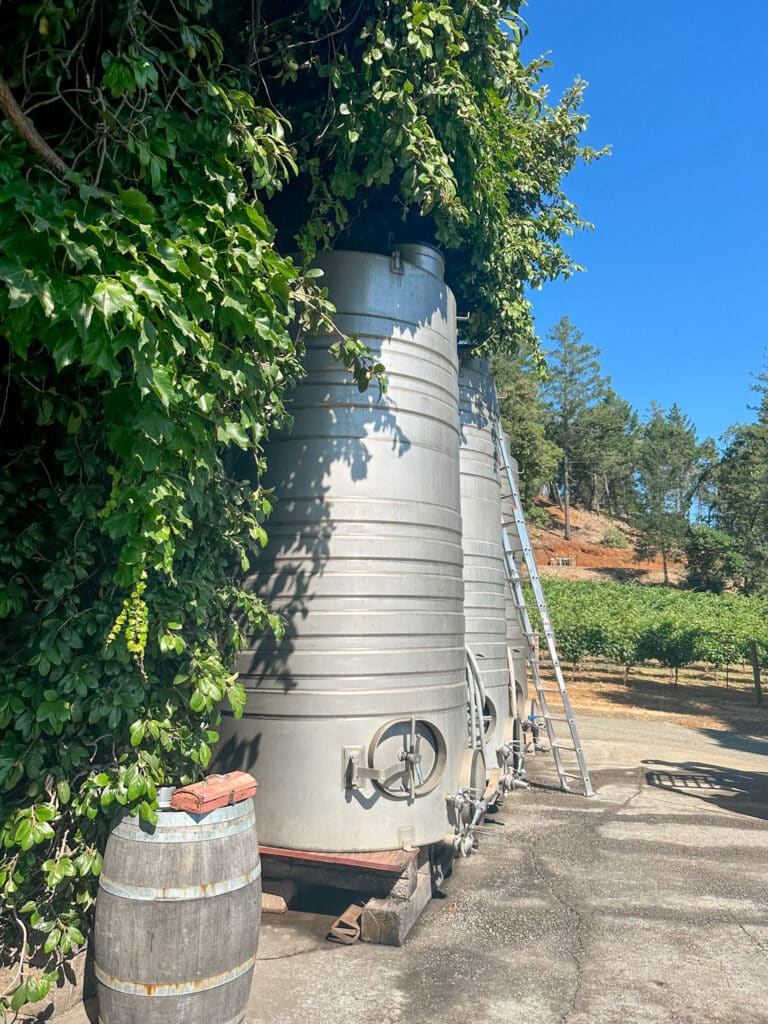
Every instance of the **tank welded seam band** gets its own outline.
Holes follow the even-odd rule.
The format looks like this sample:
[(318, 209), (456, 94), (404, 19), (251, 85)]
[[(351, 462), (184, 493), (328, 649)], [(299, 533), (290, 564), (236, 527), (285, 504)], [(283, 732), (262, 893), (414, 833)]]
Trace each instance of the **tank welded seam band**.
[[(413, 389), (410, 393), (415, 394), (420, 398), (442, 403), (453, 411), (456, 407), (456, 396), (452, 386), (456, 384), (455, 363), (438, 353), (436, 359), (425, 359), (420, 347), (412, 353), (399, 353), (406, 358), (388, 374), (389, 381), (396, 383), (398, 395), (409, 387)], [(406, 362), (417, 362), (429, 364), (426, 368), (434, 371), (435, 377), (425, 373), (421, 377), (407, 370)], [(370, 409), (370, 403), (354, 396), (343, 403), (345, 408), (356, 407)], [(316, 371), (308, 380), (306, 387), (319, 387), (326, 383), (321, 380), (321, 371)], [(395, 409), (409, 413), (414, 411), (411, 407), (401, 408), (391, 401), (387, 404), (380, 407), (385, 410)], [(338, 370), (331, 369), (326, 371), (326, 375), (331, 377), (333, 383), (337, 382), (343, 387), (337, 376)], [(374, 342), (372, 348), (382, 348), (374, 343), (378, 340), (388, 340), (384, 337), (367, 334)], [(449, 383), (444, 385), (436, 376), (447, 378)], [(308, 402), (300, 404), (302, 409), (311, 406)], [(482, 426), (477, 426), (478, 433), (482, 433)], [(318, 407), (319, 403), (311, 403)]]
[(217, 896), (243, 888), (262, 876), (260, 863), (255, 869), (236, 877), (218, 882), (177, 887), (151, 887), (126, 885), (101, 875), (99, 881), (99, 887), (112, 895), (138, 901), (184, 901)]
[(223, 973), (194, 981), (170, 984), (138, 983), (115, 978), (94, 963), (94, 972), (97, 980), (106, 987), (126, 994), (144, 996), (175, 996), (200, 993), (229, 983), (252, 969), (256, 959), (255, 954), (236, 967)]
[[(346, 318), (354, 321), (356, 328), (350, 329), (350, 333), (355, 333), (374, 350), (381, 347), (374, 344), (378, 341), (402, 349), (397, 354), (405, 357), (403, 363), (409, 356), (429, 360), (437, 365), (444, 364), (455, 371), (458, 367), (455, 351), (455, 344), (449, 334), (426, 323), (418, 324), (412, 319), (394, 314), (374, 311), (336, 310), (334, 319)], [(312, 345), (312, 339), (319, 336), (310, 334), (308, 347), (313, 353), (328, 347), (326, 336), (321, 336), (321, 345)], [(391, 329), (382, 326), (377, 330), (374, 320), (380, 320), (392, 325)], [(418, 326), (420, 341), (412, 340), (413, 326)], [(440, 321), (447, 326), (449, 320), (441, 315)], [(369, 325), (361, 326), (361, 320), (369, 320)], [(433, 339), (439, 343), (439, 347), (432, 344)], [(332, 368), (326, 373), (339, 372)]]
[[(390, 405), (383, 408), (385, 412), (398, 413), (404, 418), (412, 419), (416, 421), (423, 420), (431, 424), (435, 424), (460, 437), (461, 432), (459, 424), (450, 421), (447, 417), (409, 407)], [(333, 432), (333, 440), (368, 441), (391, 444), (392, 439), (391, 431), (379, 438), (367, 433), (362, 439), (358, 433)], [(409, 447), (419, 450), (427, 449), (451, 456), (451, 450), (425, 441), (412, 441), (408, 440)], [(305, 400), (299, 408), (302, 413), (313, 410), (328, 410), (328, 402), (312, 402)], [(343, 404), (348, 409), (370, 412), (372, 407), (366, 402), (347, 401)], [(305, 432), (295, 435), (300, 438), (318, 440), (317, 435)], [(451, 402), (445, 401), (445, 407), (450, 409), (455, 408)], [(391, 384), (394, 375), (390, 375), (389, 379)], [(424, 380), (419, 381), (423, 389)]]
[(252, 813), (241, 821), (230, 826), (217, 829), (212, 829), (204, 831), (201, 825), (187, 828), (177, 828), (166, 832), (159, 830), (153, 833), (147, 833), (139, 828), (131, 828), (119, 825), (111, 832), (112, 836), (130, 841), (161, 843), (201, 842), (230, 837), (247, 831), (255, 826), (255, 813)]

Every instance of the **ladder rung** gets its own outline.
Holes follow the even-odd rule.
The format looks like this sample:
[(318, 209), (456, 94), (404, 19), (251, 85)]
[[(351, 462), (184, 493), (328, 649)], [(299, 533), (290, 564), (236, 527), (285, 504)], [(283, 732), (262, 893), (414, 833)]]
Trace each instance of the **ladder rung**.
[(545, 712), (543, 715), (544, 718), (553, 721), (573, 722), (573, 718), (572, 717), (556, 715), (552, 715)]

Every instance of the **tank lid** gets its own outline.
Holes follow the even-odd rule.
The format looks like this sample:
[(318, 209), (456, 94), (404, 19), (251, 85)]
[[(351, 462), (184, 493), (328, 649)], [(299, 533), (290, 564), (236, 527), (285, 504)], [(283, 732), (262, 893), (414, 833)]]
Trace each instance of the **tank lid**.
[(414, 242), (405, 242), (399, 244), (395, 247), (400, 253), (403, 260), (408, 263), (420, 267), (438, 278), (444, 281), (445, 265), (444, 257), (436, 248), (426, 243)]

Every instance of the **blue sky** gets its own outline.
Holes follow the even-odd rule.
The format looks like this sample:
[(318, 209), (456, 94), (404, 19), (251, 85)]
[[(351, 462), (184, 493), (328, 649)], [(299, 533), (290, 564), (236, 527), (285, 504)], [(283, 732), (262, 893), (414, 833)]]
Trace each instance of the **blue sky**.
[(752, 420), (749, 374), (764, 369), (768, 322), (768, 0), (743, 0), (727, 5), (708, 0), (530, 0), (523, 13), (530, 30), (523, 52), (526, 60), (550, 50), (553, 66), (544, 76), (554, 98), (578, 75), (590, 82), (583, 105), (591, 121), (586, 139), (595, 149), (610, 143), (613, 154), (567, 178), (565, 191), (596, 229), (566, 242), (568, 250), (588, 271), (530, 294), (541, 338), (564, 313), (584, 332), (584, 341), (602, 349), (601, 363), (617, 391), (643, 415), (654, 399), (667, 409), (675, 400), (697, 425), (700, 436), (719, 437), (731, 423)]

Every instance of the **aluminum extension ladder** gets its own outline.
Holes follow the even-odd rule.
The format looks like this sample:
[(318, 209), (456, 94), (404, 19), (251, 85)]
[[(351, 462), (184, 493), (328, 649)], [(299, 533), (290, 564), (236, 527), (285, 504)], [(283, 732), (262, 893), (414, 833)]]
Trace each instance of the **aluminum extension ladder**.
[[(496, 439), (502, 467), (512, 496), (513, 517), (522, 548), (524, 559), (554, 671), (557, 688), (543, 686), (536, 655), (537, 642), (526, 604), (521, 577), (514, 559), (513, 551), (506, 528), (502, 522), (502, 538), (509, 583), (529, 649), (529, 663), (561, 789), (570, 792), (569, 780), (580, 779), (587, 797), (595, 796), (584, 756), (557, 651), (555, 635), (522, 510), (519, 490), (513, 472), (500, 426), (496, 424)], [(554, 723), (567, 723), (571, 740), (571, 744), (561, 742), (556, 733)], [(568, 771), (562, 757), (562, 751), (575, 753), (579, 773)], [(550, 699), (559, 700), (562, 710), (554, 714), (550, 709)]]

